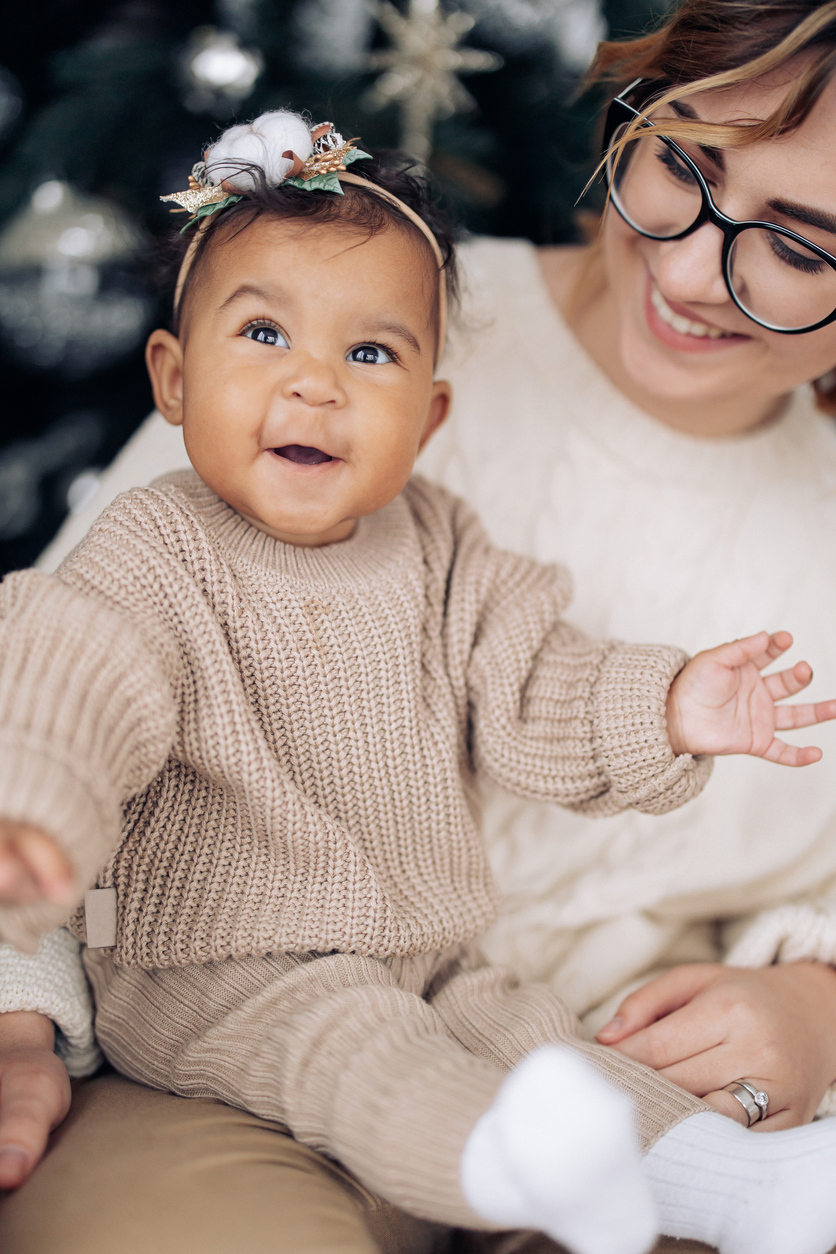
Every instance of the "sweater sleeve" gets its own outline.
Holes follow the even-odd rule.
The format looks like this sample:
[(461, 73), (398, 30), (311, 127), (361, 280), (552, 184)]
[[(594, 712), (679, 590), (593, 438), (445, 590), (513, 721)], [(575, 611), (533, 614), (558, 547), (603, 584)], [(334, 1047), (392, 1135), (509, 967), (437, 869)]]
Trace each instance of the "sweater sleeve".
[[(65, 850), (74, 868), (77, 900), (94, 881), (99, 868), (119, 841), (122, 803), (147, 785), (163, 766), (175, 732), (174, 669), (171, 650), (150, 639), (146, 624), (118, 606), (118, 598), (73, 586), (63, 578), (25, 570), (8, 576), (0, 587), (0, 814), (8, 819), (30, 823), (48, 832)], [(63, 923), (68, 909), (42, 902), (0, 909), (0, 939), (33, 953), (40, 934)], [(117, 568), (121, 560), (117, 545), (108, 560)], [(84, 557), (76, 560), (75, 579), (80, 580)]]
[(668, 688), (688, 659), (679, 648), (591, 639), (561, 617), (570, 598), (570, 582), (566, 571), (492, 548), (476, 519), (466, 513), (461, 523), (450, 593), (451, 612), (467, 615), (467, 605), (473, 605), (472, 648), (466, 665), (472, 753), (475, 765), (508, 790), (529, 799), (549, 801), (592, 814), (611, 814), (630, 807), (651, 814), (663, 814), (698, 795), (707, 780), (712, 760), (673, 754), (667, 737), (665, 711)]
[(55, 1049), (72, 1077), (88, 1075), (98, 1067), (101, 1057), (94, 1035), (92, 1002), (76, 939), (65, 929), (58, 929), (43, 936), (37, 954), (24, 954), (12, 946), (0, 943), (0, 1013), (23, 1011), (37, 1012), (51, 1019), (56, 1027)]

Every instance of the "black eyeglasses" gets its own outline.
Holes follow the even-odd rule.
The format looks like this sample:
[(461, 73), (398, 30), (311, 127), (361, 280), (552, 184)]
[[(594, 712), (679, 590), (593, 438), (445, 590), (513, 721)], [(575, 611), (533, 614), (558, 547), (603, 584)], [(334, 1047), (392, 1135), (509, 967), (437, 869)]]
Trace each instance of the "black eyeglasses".
[[(653, 122), (645, 118), (635, 136), (624, 145), (615, 147), (633, 121), (640, 116), (641, 105), (660, 85), (637, 79), (612, 101), (606, 118), (603, 151), (610, 201), (627, 224), (644, 237), (660, 241), (682, 240), (709, 222), (722, 232), (721, 270), (730, 296), (740, 311), (763, 328), (784, 334), (803, 334), (836, 321), (836, 257), (806, 237), (776, 223), (761, 221), (738, 221), (721, 212), (713, 200), (706, 178), (693, 159), (674, 140), (656, 134)], [(627, 97), (638, 98), (639, 108), (628, 102)]]

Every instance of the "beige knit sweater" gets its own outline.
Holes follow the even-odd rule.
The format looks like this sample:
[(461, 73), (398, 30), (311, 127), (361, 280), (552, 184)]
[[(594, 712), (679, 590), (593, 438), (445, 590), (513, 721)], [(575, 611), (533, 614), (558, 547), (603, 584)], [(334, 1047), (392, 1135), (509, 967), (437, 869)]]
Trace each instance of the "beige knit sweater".
[[(708, 776), (708, 762), (672, 755), (665, 733), (665, 692), (685, 659), (678, 649), (592, 641), (560, 620), (570, 594), (565, 572), (496, 550), (467, 505), (419, 479), (342, 544), (309, 551), (275, 542), (239, 517), (190, 471), (120, 497), (54, 577), (25, 571), (7, 577), (0, 590), (0, 814), (41, 825), (63, 844), (77, 869), (79, 897), (88, 885), (116, 886), (118, 903), (117, 964), (158, 969), (267, 953), (345, 952), (379, 957), (428, 953), (477, 935), (494, 916), (495, 893), (478, 834), (477, 771), (522, 795), (601, 815), (629, 806), (659, 814), (695, 796)], [(41, 905), (0, 911), (0, 937), (30, 949), (39, 934), (60, 921), (61, 910)], [(72, 926), (83, 936), (83, 915), (77, 911)]]

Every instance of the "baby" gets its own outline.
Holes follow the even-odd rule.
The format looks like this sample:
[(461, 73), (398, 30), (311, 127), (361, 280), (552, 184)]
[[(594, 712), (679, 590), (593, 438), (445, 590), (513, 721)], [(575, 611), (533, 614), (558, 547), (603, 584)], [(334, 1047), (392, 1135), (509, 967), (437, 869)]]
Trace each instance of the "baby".
[(118, 498), (55, 576), (15, 573), (0, 588), (0, 703), (5, 750), (0, 769), (0, 867), (2, 938), (29, 950), (95, 884), (71, 919), (96, 996), (98, 1037), (107, 1056), (126, 1076), (185, 1096), (209, 1095), (286, 1126), (297, 1140), (343, 1163), (369, 1188), (414, 1214), (459, 1228), (537, 1228), (580, 1254), (642, 1254), (658, 1229), (713, 1241), (726, 1254), (825, 1254), (836, 1239), (836, 1124), (755, 1137), (658, 1075), (609, 1050), (580, 1041), (577, 1021), (550, 993), (485, 964), (472, 944), (494, 916), (496, 895), (478, 833), (478, 777), (594, 815), (629, 807), (661, 814), (700, 792), (714, 753), (748, 753), (799, 766), (820, 755), (776, 740), (774, 730), (836, 717), (836, 702), (779, 710), (774, 703), (809, 683), (808, 666), (764, 678), (759, 671), (791, 645), (787, 633), (757, 635), (687, 659), (675, 648), (590, 640), (563, 620), (570, 589), (566, 573), (495, 549), (464, 503), (410, 474), (418, 452), (447, 414), (451, 390), (434, 376), (455, 269), (451, 240), (419, 179), (361, 154), (334, 132), (281, 112), (227, 132), (194, 170), (193, 187), (176, 197), (194, 216), (177, 287), (173, 331), (154, 331), (146, 353), (158, 409), (182, 430), (193, 469)]

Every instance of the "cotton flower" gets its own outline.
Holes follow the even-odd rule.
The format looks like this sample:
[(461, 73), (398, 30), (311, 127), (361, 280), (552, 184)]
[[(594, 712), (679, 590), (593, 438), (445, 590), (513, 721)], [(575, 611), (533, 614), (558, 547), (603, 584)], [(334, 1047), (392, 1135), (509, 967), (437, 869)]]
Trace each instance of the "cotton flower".
[(291, 174), (294, 164), (293, 159), (282, 155), (290, 151), (304, 163), (314, 151), (309, 129), (302, 116), (286, 110), (265, 112), (250, 123), (233, 126), (225, 131), (205, 155), (207, 174), (213, 184), (223, 183), (242, 192), (251, 191), (255, 183), (250, 172), (241, 168), (242, 164), (258, 166), (264, 171), (268, 184), (275, 187)]

